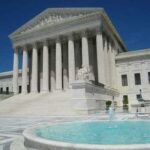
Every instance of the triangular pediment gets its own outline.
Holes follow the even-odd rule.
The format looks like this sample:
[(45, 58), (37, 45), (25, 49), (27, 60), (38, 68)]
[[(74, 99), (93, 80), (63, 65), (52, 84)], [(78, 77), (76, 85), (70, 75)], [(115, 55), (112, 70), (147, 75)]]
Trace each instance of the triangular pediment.
[(38, 30), (46, 26), (52, 26), (58, 23), (65, 22), (65, 21), (74, 20), (76, 18), (80, 18), (87, 15), (94, 13), (99, 12), (103, 10), (102, 8), (48, 8), (40, 14), (35, 17), (31, 20), (22, 26), (10, 35), (10, 37), (19, 35), (27, 33), (33, 31)]

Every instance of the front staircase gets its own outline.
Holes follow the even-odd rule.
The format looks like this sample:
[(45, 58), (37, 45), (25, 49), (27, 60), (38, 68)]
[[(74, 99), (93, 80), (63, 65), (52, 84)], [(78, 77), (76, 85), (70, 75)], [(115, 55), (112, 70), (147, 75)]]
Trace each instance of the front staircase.
[(69, 91), (60, 91), (62, 92), (46, 93), (35, 94), (31, 94), (21, 95), (23, 94), (12, 96), (14, 97), (9, 98), (4, 101), (0, 102), (0, 116), (63, 116), (70, 116), (75, 115), (75, 113), (73, 107), (71, 96), (71, 92)]

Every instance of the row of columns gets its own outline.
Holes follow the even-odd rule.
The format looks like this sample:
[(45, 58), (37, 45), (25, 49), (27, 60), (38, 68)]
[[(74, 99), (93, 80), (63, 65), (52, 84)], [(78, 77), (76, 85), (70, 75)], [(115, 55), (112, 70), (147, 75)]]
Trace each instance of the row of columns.
[[(110, 59), (108, 53), (106, 43), (104, 47), (103, 42), (103, 37), (102, 33), (99, 29), (96, 33), (96, 44), (97, 62), (98, 82), (100, 83), (107, 84), (108, 80), (106, 76), (106, 72), (110, 72), (108, 70), (105, 72), (106, 69), (109, 69), (108, 65), (109, 61), (108, 59)], [(56, 39), (56, 47), (55, 52), (56, 50), (56, 57), (55, 59), (56, 67), (54, 63), (54, 58), (51, 58), (50, 62), (52, 63), (50, 81), (51, 79), (51, 90), (53, 91), (55, 87), (54, 86), (55, 81), (56, 83), (56, 90), (62, 90), (62, 45), (60, 39)], [(75, 48), (74, 39), (72, 35), (69, 35), (68, 40), (68, 69), (69, 83), (72, 83), (75, 79)], [(33, 44), (32, 53), (32, 66), (31, 79), (32, 77), (31, 84), (31, 92), (35, 93), (38, 92), (38, 53), (37, 44), (35, 43)], [(48, 92), (49, 90), (49, 54), (48, 43), (45, 39), (45, 41), (43, 41), (43, 86), (43, 92)], [(27, 92), (27, 88), (28, 68), (28, 52), (26, 47), (23, 47), (23, 53), (22, 74), (22, 93), (26, 94)], [(89, 50), (87, 34), (83, 31), (81, 39), (82, 47), (82, 66), (89, 66)], [(16, 95), (18, 92), (18, 50), (16, 49), (14, 50), (13, 79), (13, 90)], [(54, 80), (54, 72), (54, 68), (56, 71), (56, 80)], [(50, 52), (54, 53), (54, 49)]]

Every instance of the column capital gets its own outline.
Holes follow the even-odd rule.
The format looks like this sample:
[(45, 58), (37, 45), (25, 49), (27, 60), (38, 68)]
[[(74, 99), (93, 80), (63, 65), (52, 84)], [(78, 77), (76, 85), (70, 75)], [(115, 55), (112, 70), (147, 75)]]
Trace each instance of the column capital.
[(57, 39), (54, 41), (59, 42), (61, 41), (61, 40), (59, 36), (55, 38)]
[(19, 50), (19, 48), (17, 47), (13, 47), (14, 52), (16, 52), (16, 54)]
[(38, 47), (37, 42), (32, 42), (34, 43), (31, 43), (33, 48), (37, 48)]
[(43, 45), (48, 45), (48, 40), (47, 39), (43, 39), (42, 42)]
[(102, 34), (102, 29), (100, 27), (96, 27), (95, 30), (96, 34)]
[(22, 48), (23, 50), (27, 51), (27, 45), (23, 45)]
[(81, 31), (81, 36), (83, 37), (87, 37), (87, 31), (85, 30), (83, 31)]
[(73, 40), (74, 38), (73, 34), (71, 33), (67, 35), (67, 36), (69, 40)]

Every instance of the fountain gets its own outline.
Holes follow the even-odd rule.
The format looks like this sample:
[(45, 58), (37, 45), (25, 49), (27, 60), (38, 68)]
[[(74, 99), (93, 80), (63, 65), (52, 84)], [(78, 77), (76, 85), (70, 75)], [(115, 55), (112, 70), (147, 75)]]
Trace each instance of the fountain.
[(109, 117), (109, 121), (110, 121), (114, 120), (115, 116), (115, 112), (114, 101), (114, 95), (112, 98), (112, 102), (109, 108), (108, 113)]
[(109, 121), (110, 121), (114, 120), (115, 116), (115, 114), (114, 107), (110, 106), (108, 111), (109, 117)]
[(23, 133), (25, 140), (24, 144), (27, 149), (30, 150), (85, 150), (138, 150), (150, 150), (150, 121), (114, 121), (110, 122), (106, 121), (102, 120), (104, 121), (87, 121), (63, 123), (54, 124), (39, 126), (28, 129), (26, 129)]
[(93, 121), (93, 120), (63, 123), (50, 124), (32, 127), (27, 129), (23, 132), (24, 139), (24, 143), (25, 147), (29, 150), (109, 150), (150, 150), (150, 121), (134, 120), (122, 121), (116, 120), (118, 121), (112, 121), (117, 118), (115, 118), (115, 113), (114, 100), (108, 110), (109, 117), (109, 121), (103, 120), (97, 120)]

